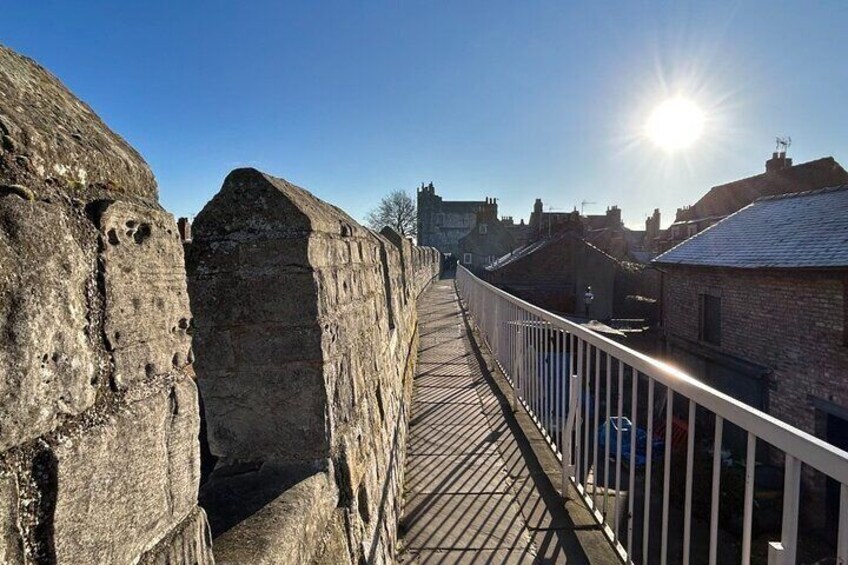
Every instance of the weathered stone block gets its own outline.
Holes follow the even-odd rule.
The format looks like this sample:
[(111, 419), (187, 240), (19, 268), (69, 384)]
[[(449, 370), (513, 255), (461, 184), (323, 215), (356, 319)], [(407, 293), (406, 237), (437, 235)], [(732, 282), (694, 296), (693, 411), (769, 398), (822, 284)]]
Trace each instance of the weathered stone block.
[(156, 374), (163, 374), (186, 365), (191, 341), (187, 332), (191, 319), (185, 280), (182, 245), (173, 218), (170, 214), (124, 202), (111, 203), (102, 213), (99, 222), (104, 244), (103, 257), (106, 299), (105, 333), (114, 352), (115, 366), (114, 378), (119, 387), (125, 387), (134, 380)]
[(328, 424), (326, 420), (326, 394), (324, 390), (320, 363), (291, 363), (275, 368), (248, 368), (232, 373), (205, 372), (198, 381), (204, 400), (210, 448), (213, 454), (232, 460), (252, 461), (263, 460), (297, 461), (324, 458), (329, 450)]
[[(213, 478), (210, 485), (205, 485), (201, 497), (202, 504), (209, 504), (212, 523), (226, 521), (247, 508), (255, 511), (222, 532), (214, 540), (215, 559), (220, 565), (229, 564), (273, 565), (311, 563), (338, 503), (338, 494), (331, 472), (314, 472), (293, 481), (286, 468), (266, 465), (256, 472), (244, 473), (221, 479)], [(348, 561), (347, 555), (337, 555), (337, 562), (343, 563)]]
[(97, 359), (92, 341), (98, 331), (90, 325), (87, 293), (93, 291), (95, 262), (94, 251), (84, 251), (73, 237), (73, 222), (65, 208), (41, 202), (28, 202), (14, 196), (0, 197), (0, 335), (5, 336), (0, 342), (0, 451), (50, 431), (67, 415), (78, 414), (93, 404), (96, 395)]
[(196, 387), (190, 379), (182, 378), (169, 388), (120, 408), (107, 422), (84, 431), (80, 437), (68, 437), (54, 449), (57, 492), (53, 524), (56, 563), (91, 563), (130, 564), (167, 534), (195, 508), (199, 477), (199, 449), (198, 445), (199, 419)]
[(215, 565), (215, 560), (212, 553), (212, 540), (206, 514), (202, 508), (197, 507), (176, 529), (152, 549), (143, 555), (139, 561), (139, 565)]
[(14, 565), (23, 564), (23, 550), (18, 511), (19, 501), (17, 484), (15, 478), (10, 476), (0, 476), (0, 563), (7, 565)]
[(232, 326), (257, 323), (275, 323), (300, 324), (316, 317), (318, 307), (314, 298), (315, 286), (313, 276), (308, 273), (271, 274), (253, 273), (245, 271), (226, 276), (192, 277), (189, 284), (192, 297), (192, 309), (198, 325), (198, 331), (201, 335), (217, 326)]
[(65, 181), (69, 192), (80, 192), (85, 185), (96, 184), (107, 186), (110, 192), (140, 196), (154, 201), (157, 197), (156, 182), (150, 169), (137, 152), (103, 123), (89, 107), (74, 96), (52, 75), (32, 60), (0, 45), (0, 138), (13, 141), (3, 143), (0, 152), (1, 170), (13, 178), (2, 180), (43, 179), (55, 178)]

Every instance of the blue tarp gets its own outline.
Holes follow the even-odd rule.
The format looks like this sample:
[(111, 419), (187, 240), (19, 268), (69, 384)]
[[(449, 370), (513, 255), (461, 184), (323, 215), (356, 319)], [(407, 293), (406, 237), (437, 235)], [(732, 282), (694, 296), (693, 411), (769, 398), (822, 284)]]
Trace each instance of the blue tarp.
[[(599, 449), (605, 448), (608, 431), (610, 436), (609, 449), (611, 458), (615, 458), (617, 447), (618, 427), (621, 426), (621, 455), (623, 460), (629, 464), (630, 460), (631, 439), (633, 428), (631, 421), (626, 417), (617, 418), (613, 417), (608, 419), (599, 429)], [(640, 467), (645, 466), (647, 459), (647, 434), (644, 429), (636, 427), (636, 433), (635, 466)], [(664, 440), (656, 438), (652, 438), (652, 460), (658, 459), (664, 453)]]

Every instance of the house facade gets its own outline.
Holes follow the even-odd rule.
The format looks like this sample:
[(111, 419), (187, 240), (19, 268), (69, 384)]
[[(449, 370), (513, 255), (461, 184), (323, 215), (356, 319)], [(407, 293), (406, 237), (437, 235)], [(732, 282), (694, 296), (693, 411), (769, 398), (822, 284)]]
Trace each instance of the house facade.
[(461, 238), (458, 245), (458, 258), (461, 264), (477, 276), (481, 276), (485, 268), (493, 263), (500, 257), (508, 253), (517, 247), (514, 235), (509, 225), (498, 219), (492, 207), (483, 207), (478, 210), (474, 226), (471, 231)]
[[(655, 259), (654, 263), (662, 272), (662, 324), (669, 358), (705, 383), (838, 447), (848, 450), (848, 243), (848, 185), (836, 188), (760, 199)], [(827, 526), (835, 527), (834, 485), (808, 470), (805, 477), (814, 498), (825, 502), (826, 512), (817, 513)]]

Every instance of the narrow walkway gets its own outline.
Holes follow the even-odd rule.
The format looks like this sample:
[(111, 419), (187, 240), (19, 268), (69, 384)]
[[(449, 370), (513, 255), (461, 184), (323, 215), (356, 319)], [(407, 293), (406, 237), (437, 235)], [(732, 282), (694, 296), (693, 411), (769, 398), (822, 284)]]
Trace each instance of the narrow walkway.
[(508, 401), (512, 390), (502, 374), (489, 368), (495, 366), (486, 347), (481, 348), (465, 318), (452, 279), (443, 279), (431, 286), (419, 300), (420, 345), (418, 370), (415, 379), (405, 475), (405, 510), (401, 525), (403, 549), (399, 560), (403, 563), (570, 563), (618, 563), (618, 558), (581, 501), (571, 489), (565, 501), (560, 490), (560, 463), (525, 411), (512, 412)]
[(419, 305), (420, 333), (419, 365), (415, 379), (405, 475), (405, 511), (401, 526), (404, 536), (404, 551), (400, 559), (402, 563), (533, 563), (536, 552), (524, 519), (511, 491), (511, 482), (497, 444), (498, 432), (492, 429), (484, 410), (486, 406), (498, 402), (492, 390), (485, 384), (480, 365), (472, 349), (452, 280), (439, 280), (421, 297)]

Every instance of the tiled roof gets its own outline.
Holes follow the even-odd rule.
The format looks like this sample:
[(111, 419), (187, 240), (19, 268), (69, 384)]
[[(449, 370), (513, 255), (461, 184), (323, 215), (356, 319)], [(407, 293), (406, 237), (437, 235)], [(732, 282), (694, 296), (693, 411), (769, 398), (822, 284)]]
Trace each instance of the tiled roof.
[(688, 210), (684, 219), (697, 219), (716, 216), (721, 217), (732, 213), (751, 203), (760, 197), (780, 194), (804, 192), (842, 184), (848, 182), (848, 174), (831, 156), (758, 175), (721, 185), (715, 186)]
[(762, 198), (676, 246), (655, 259), (654, 264), (731, 267), (736, 268), (833, 268), (848, 267), (848, 184), (842, 186), (815, 191)]

